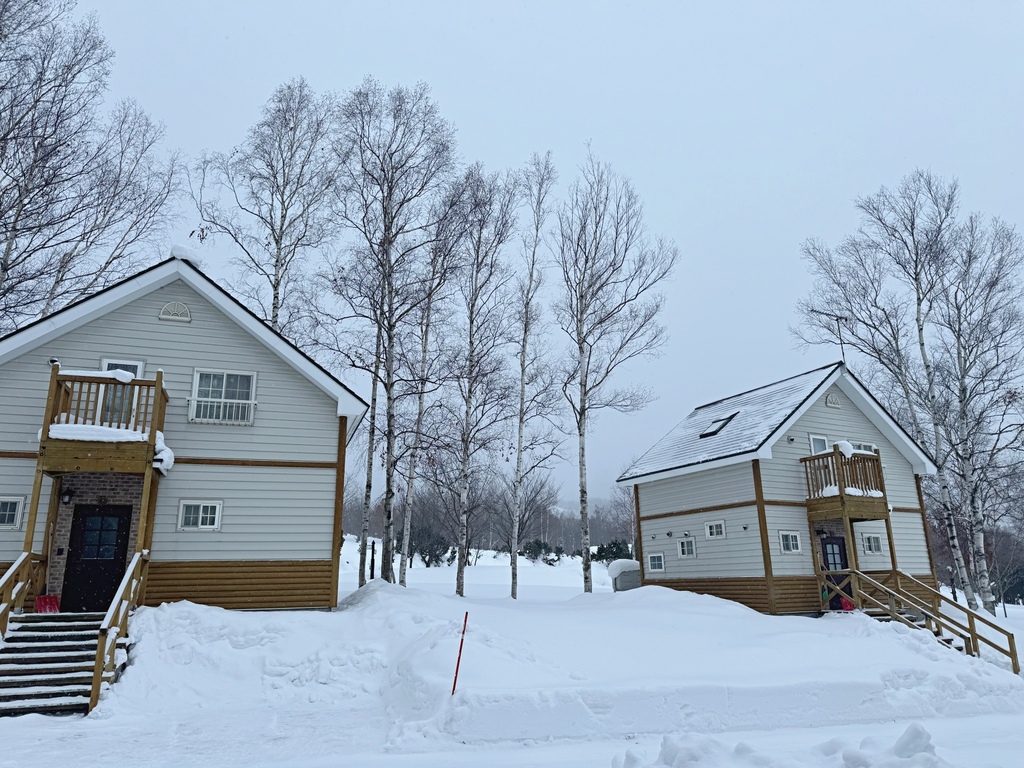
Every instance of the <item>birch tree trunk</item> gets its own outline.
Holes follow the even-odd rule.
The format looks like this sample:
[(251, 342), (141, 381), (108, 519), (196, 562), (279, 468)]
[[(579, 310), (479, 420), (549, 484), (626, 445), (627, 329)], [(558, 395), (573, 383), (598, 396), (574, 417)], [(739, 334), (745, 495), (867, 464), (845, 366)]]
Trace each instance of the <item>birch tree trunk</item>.
[(381, 339), (381, 333), (378, 327), (375, 347), (377, 351), (372, 371), (371, 397), (369, 411), (367, 446), (366, 477), (364, 489), (359, 550), (359, 587), (366, 585), (367, 549), (370, 515), (371, 511), (376, 442), (376, 421), (379, 378), (379, 362)]

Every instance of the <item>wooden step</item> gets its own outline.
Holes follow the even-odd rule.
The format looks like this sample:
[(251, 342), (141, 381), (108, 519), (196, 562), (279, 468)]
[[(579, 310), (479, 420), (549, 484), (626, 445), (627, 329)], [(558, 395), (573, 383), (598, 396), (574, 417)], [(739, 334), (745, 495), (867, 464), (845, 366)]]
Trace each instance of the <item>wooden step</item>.
[(0, 662), (4, 661), (6, 656), (30, 653), (91, 652), (95, 655), (97, 640), (90, 642), (73, 641), (35, 642), (7, 642), (0, 650)]
[(20, 628), (10, 633), (6, 637), (7, 644), (18, 643), (78, 642), (83, 643), (91, 642), (95, 644), (98, 639), (98, 631), (85, 630), (45, 631), (26, 630)]
[(0, 690), (0, 704), (15, 702), (33, 701), (42, 699), (65, 698), (76, 696), (83, 696), (88, 698), (91, 693), (91, 685), (56, 686), (42, 685), (38, 686)]
[(60, 662), (38, 663), (30, 661), (18, 664), (0, 664), (0, 677), (6, 678), (18, 676), (43, 676), (53, 674), (76, 673), (87, 673), (91, 675), (94, 668), (94, 661), (95, 653), (90, 659), (81, 661), (58, 663)]
[(37, 649), (32, 649), (37, 652), (6, 653), (0, 653), (0, 668), (25, 664), (54, 664), (77, 663), (91, 663), (95, 661), (96, 651), (95, 645), (91, 650), (83, 651), (71, 651), (55, 652), (41, 651)]
[(87, 714), (89, 704), (89, 695), (83, 696), (70, 696), (47, 699), (32, 699), (21, 701), (0, 703), (0, 717), (7, 716), (15, 716), (27, 714)]
[(91, 686), (93, 673), (90, 669), (86, 671), (59, 671), (43, 674), (0, 675), (0, 689), (19, 689), (44, 685), (51, 686), (86, 685)]
[(68, 612), (64, 613), (38, 613), (14, 615), (10, 618), (12, 623), (22, 624), (55, 622), (59, 623), (74, 622), (94, 622), (98, 625), (105, 617), (105, 613), (95, 612), (91, 612), (75, 613)]

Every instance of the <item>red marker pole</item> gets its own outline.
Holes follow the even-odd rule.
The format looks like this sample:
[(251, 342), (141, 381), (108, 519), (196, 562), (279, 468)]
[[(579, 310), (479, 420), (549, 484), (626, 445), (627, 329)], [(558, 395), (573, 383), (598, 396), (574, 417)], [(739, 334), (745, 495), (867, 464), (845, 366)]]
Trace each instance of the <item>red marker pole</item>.
[(453, 683), (452, 691), (451, 695), (454, 696), (456, 688), (462, 653), (465, 636), (466, 628), (468, 621), (468, 610), (465, 614), (457, 661)]

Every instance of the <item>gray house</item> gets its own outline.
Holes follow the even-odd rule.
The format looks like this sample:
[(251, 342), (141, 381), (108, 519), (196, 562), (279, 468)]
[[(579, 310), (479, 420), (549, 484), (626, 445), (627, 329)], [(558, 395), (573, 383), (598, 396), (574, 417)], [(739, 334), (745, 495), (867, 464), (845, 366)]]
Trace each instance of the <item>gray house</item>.
[[(643, 582), (721, 596), (767, 613), (811, 613), (837, 606), (859, 574), (892, 587), (924, 592), (936, 586), (920, 484), (920, 476), (936, 472), (932, 461), (841, 362), (698, 407), (621, 475), (617, 483), (634, 487)], [(842, 572), (842, 581), (828, 572)]]
[(147, 563), (136, 598), (148, 604), (184, 599), (231, 608), (326, 607), (336, 605), (346, 445), (368, 407), (350, 389), (262, 322), (186, 259), (171, 258), (0, 340), (0, 574), (9, 571), (3, 589), (19, 604), (42, 592), (59, 598), (63, 611), (106, 611), (135, 552)]

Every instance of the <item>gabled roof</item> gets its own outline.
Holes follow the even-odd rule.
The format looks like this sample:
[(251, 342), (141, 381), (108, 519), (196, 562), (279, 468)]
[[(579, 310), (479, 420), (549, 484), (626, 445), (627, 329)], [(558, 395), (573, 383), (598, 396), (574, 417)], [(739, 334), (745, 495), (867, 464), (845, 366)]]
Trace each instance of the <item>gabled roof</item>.
[(843, 364), (839, 362), (698, 407), (635, 462), (617, 481), (622, 484), (656, 480), (757, 459), (770, 459), (772, 446), (833, 384), (837, 385), (913, 466), (915, 474), (930, 474), (936, 471), (932, 460)]
[(333, 375), (292, 343), (267, 325), (246, 307), (187, 259), (172, 255), (167, 259), (5, 336), (0, 339), (0, 365), (160, 288), (180, 279), (318, 388), (338, 403), (338, 415), (349, 417), (349, 433), (350, 438), (369, 407), (363, 400)]

